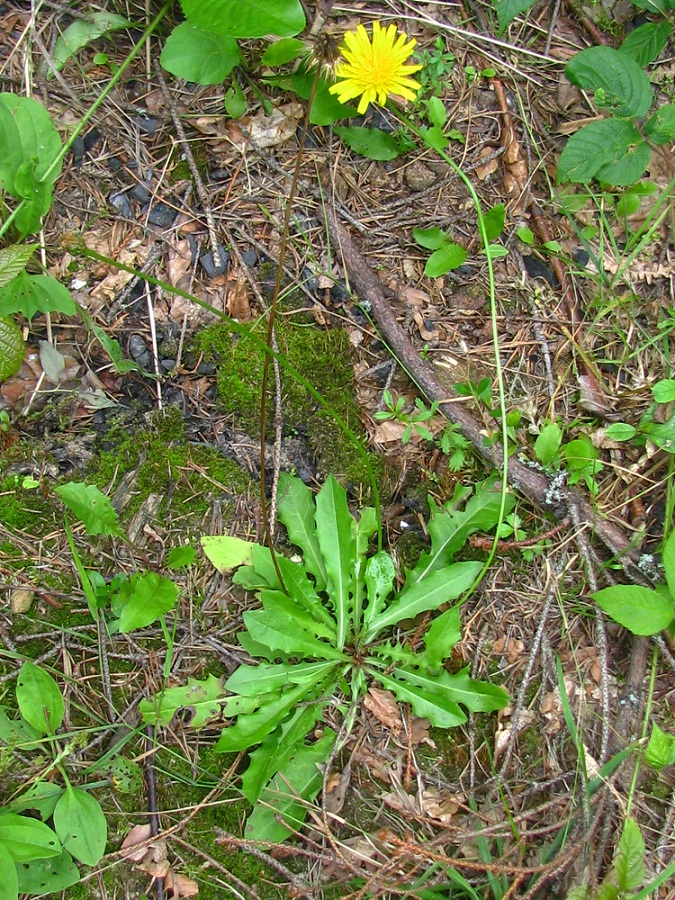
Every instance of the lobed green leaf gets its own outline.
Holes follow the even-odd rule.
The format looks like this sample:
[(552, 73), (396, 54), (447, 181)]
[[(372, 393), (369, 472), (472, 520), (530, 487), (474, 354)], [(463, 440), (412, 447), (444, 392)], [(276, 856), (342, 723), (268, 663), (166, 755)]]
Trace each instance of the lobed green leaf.
[[(299, 829), (306, 818), (308, 807), (320, 790), (324, 775), (319, 766), (327, 761), (337, 736), (330, 728), (318, 741), (308, 746), (301, 746), (261, 793), (260, 799), (246, 823), (245, 836), (248, 840), (271, 842), (284, 841), (293, 832)], [(288, 823), (291, 829), (284, 827), (279, 818)]]
[(281, 472), (277, 497), (279, 519), (286, 527), (290, 541), (302, 550), (304, 564), (307, 571), (314, 576), (317, 590), (323, 590), (326, 585), (326, 569), (316, 534), (315, 503), (313, 492), (301, 480)]
[(355, 585), (356, 541), (356, 524), (348, 508), (345, 489), (330, 474), (316, 497), (316, 535), (325, 566), (327, 589), (337, 624), (336, 644), (338, 651), (342, 651), (348, 638), (354, 632), (354, 624), (351, 620)]
[(372, 620), (366, 639), (371, 640), (384, 629), (405, 619), (412, 619), (420, 613), (439, 608), (442, 604), (456, 599), (471, 587), (481, 570), (482, 564), (477, 561), (468, 561), (458, 563), (433, 571), (422, 580), (408, 583), (383, 612)]

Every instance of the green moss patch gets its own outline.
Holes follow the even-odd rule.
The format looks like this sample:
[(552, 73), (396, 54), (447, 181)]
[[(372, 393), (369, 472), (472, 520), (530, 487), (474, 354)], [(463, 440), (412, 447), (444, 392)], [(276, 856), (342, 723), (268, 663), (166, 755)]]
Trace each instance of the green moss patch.
[[(352, 368), (347, 335), (340, 329), (321, 330), (315, 326), (282, 319), (277, 324), (277, 338), (280, 351), (289, 364), (305, 378), (324, 399), (326, 406), (322, 405), (296, 377), (282, 367), (282, 413), (285, 438), (301, 436), (308, 446), (320, 475), (333, 474), (347, 485), (368, 489), (370, 479), (366, 462), (355, 444), (337, 424), (336, 417), (340, 418), (364, 445), (365, 439), (353, 393)], [(217, 325), (205, 330), (198, 338), (199, 348), (218, 365), (219, 404), (238, 427), (259, 440), (260, 428), (260, 404), (265, 352), (252, 338), (264, 341), (266, 325), (264, 318), (249, 324), (244, 334), (233, 334), (227, 325)], [(367, 457), (378, 481), (382, 479), (382, 462), (376, 454), (368, 452)], [(274, 401), (269, 399), (266, 436), (273, 437)], [(269, 380), (273, 388), (273, 372)]]

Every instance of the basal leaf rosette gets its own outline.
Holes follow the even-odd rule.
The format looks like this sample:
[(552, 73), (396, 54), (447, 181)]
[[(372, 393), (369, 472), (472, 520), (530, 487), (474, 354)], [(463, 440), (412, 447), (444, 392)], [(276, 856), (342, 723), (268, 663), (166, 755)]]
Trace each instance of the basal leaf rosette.
[[(452, 605), (474, 585), (483, 565), (477, 561), (454, 561), (471, 532), (493, 528), (499, 517), (500, 493), (487, 484), (460, 507), (455, 497), (443, 509), (434, 509), (429, 528), (431, 547), (406, 574), (402, 589), (397, 590), (397, 572), (388, 551), (368, 552), (378, 524), (373, 508), (362, 509), (357, 518), (350, 512), (345, 491), (331, 475), (316, 496), (297, 478), (281, 475), (278, 499), (279, 520), (285, 525), (290, 542), (302, 553), (302, 559), (276, 555), (276, 567), (269, 548), (252, 543), (242, 550), (240, 539), (223, 538), (217, 550), (212, 537), (204, 547), (210, 558), (244, 559), (251, 564), (239, 566), (233, 581), (256, 595), (260, 606), (243, 613), (244, 629), (237, 638), (254, 663), (240, 665), (227, 681), (223, 715), (232, 722), (222, 732), (216, 749), (222, 752), (252, 751), (242, 781), (243, 794), (255, 806), (246, 829), (248, 838), (271, 842), (283, 840), (303, 823), (308, 804), (316, 797), (323, 780), (319, 765), (327, 760), (338, 736), (323, 720), (327, 706), (331, 704), (331, 722), (341, 722), (354, 713), (369, 684), (375, 681), (437, 727), (450, 728), (466, 722), (466, 711), (487, 712), (504, 707), (509, 697), (502, 687), (471, 679), (466, 669), (452, 673), (445, 663), (460, 635), (460, 605)], [(402, 625), (426, 612), (440, 609), (423, 638), (423, 650), (409, 647)], [(234, 556), (226, 550), (227, 540), (237, 540)], [(387, 640), (396, 625), (397, 641)]]

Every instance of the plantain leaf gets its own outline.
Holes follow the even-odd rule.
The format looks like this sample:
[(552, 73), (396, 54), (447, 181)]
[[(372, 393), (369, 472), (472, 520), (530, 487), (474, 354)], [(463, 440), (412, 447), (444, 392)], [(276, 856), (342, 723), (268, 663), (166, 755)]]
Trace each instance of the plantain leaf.
[(74, 857), (81, 862), (91, 866), (96, 865), (104, 854), (107, 837), (107, 823), (100, 805), (92, 795), (83, 790), (67, 785), (66, 790), (56, 805), (53, 816), (55, 829), (61, 840), (65, 849)]
[(0, 845), (8, 851), (15, 861), (20, 862), (43, 858), (60, 856), (62, 848), (58, 837), (52, 829), (45, 824), (33, 818), (3, 811), (0, 815)]
[(25, 662), (19, 671), (16, 689), (16, 697), (20, 712), (29, 725), (43, 734), (54, 734), (63, 721), (65, 707), (62, 695), (56, 682), (48, 672), (31, 662)]
[(18, 881), (17, 868), (13, 858), (4, 845), (0, 843), (0, 883), (2, 883), (6, 896), (6, 900), (17, 900), (18, 896)]

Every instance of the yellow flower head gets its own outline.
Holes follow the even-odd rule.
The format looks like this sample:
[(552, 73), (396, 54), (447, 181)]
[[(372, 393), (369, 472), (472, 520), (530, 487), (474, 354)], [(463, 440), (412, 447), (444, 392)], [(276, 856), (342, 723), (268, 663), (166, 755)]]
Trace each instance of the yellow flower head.
[(355, 32), (346, 32), (341, 52), (346, 62), (339, 63), (336, 69), (336, 77), (340, 80), (329, 88), (330, 92), (336, 94), (341, 103), (346, 104), (360, 95), (358, 113), (363, 114), (371, 103), (384, 106), (389, 95), (395, 94), (410, 100), (414, 100), (416, 90), (420, 87), (419, 83), (408, 76), (421, 69), (421, 65), (403, 65), (413, 52), (416, 42), (415, 38), (408, 40), (405, 34), (398, 35), (395, 24), (384, 28), (375, 20), (372, 31), (372, 44), (363, 25), (358, 25)]

